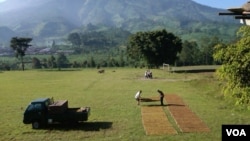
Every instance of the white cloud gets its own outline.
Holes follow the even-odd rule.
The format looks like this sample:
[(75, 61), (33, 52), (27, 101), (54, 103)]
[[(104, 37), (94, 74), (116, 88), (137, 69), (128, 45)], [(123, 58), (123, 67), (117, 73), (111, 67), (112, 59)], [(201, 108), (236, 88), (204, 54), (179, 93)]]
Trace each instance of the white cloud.
[(0, 3), (5, 1), (7, 0), (0, 0)]

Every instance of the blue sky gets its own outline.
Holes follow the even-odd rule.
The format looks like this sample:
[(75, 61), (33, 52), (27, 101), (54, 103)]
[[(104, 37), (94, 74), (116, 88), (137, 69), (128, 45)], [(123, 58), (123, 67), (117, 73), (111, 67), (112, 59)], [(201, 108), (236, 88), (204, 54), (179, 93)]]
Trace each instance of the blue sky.
[(201, 4), (206, 5), (211, 7), (220, 8), (226, 9), (236, 7), (240, 7), (248, 1), (250, 0), (192, 0), (194, 1)]
[[(240, 7), (249, 0), (192, 0), (198, 3), (212, 7), (219, 8), (227, 9), (228, 8), (236, 7)], [(0, 0), (0, 2), (6, 1), (4, 0)]]

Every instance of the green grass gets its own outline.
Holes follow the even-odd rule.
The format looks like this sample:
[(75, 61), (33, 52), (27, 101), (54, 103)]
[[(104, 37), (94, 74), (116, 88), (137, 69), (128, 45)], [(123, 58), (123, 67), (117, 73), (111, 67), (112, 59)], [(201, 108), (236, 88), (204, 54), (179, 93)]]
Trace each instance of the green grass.
[[(32, 141), (36, 140), (59, 141), (75, 141), (79, 140), (98, 141), (102, 140), (107, 141), (113, 140), (132, 141), (145, 141), (149, 140), (162, 141), (168, 140), (169, 141), (221, 141), (221, 124), (250, 124), (250, 119), (248, 111), (242, 112), (233, 110), (222, 100), (220, 92), (219, 83), (214, 77), (212, 73), (171, 73), (161, 70), (152, 70), (154, 79), (151, 80), (143, 78), (145, 69), (112, 69), (106, 69), (104, 74), (97, 73), (97, 69), (71, 70), (63, 71), (35, 70), (0, 72), (0, 101), (1, 105), (0, 114), (0, 140)], [(140, 89), (142, 90), (142, 97), (149, 97), (158, 96), (157, 89), (160, 89), (168, 94), (176, 94), (183, 98), (184, 102), (206, 123), (211, 130), (209, 133), (178, 133), (177, 135), (149, 136), (146, 135), (142, 124), (140, 106), (137, 106), (133, 95)], [(55, 100), (67, 99), (70, 107), (91, 106), (91, 114), (87, 122), (77, 127), (59, 126), (51, 126), (47, 129), (33, 130), (30, 125), (26, 125), (22, 123), (22, 118), (24, 110), (31, 100), (44, 97), (54, 97)], [(166, 113), (172, 123), (177, 127), (169, 115), (166, 106), (165, 108)], [(158, 102), (153, 103), (142, 103), (142, 105), (161, 104)]]

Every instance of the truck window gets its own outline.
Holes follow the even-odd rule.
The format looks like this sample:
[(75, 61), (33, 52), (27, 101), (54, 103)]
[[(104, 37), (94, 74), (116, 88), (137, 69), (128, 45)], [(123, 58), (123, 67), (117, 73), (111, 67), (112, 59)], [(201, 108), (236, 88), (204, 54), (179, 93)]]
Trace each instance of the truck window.
[(34, 110), (34, 106), (35, 105), (31, 104), (27, 107), (27, 111), (31, 111)]
[(38, 103), (34, 105), (35, 109), (38, 110), (42, 110), (42, 104), (40, 103)]

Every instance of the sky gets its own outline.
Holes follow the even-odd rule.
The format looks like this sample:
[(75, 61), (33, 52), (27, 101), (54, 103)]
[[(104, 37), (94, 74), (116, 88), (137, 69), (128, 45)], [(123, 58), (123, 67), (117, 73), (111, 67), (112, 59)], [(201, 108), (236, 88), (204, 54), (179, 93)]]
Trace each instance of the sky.
[[(211, 7), (218, 8), (226, 9), (236, 7), (240, 7), (248, 1), (249, 0), (192, 0), (203, 5), (206, 5)], [(7, 0), (0, 0), (0, 3), (5, 1)]]
[(248, 1), (250, 0), (192, 0), (203, 5), (205, 5), (216, 8), (228, 9), (229, 8), (240, 7)]

